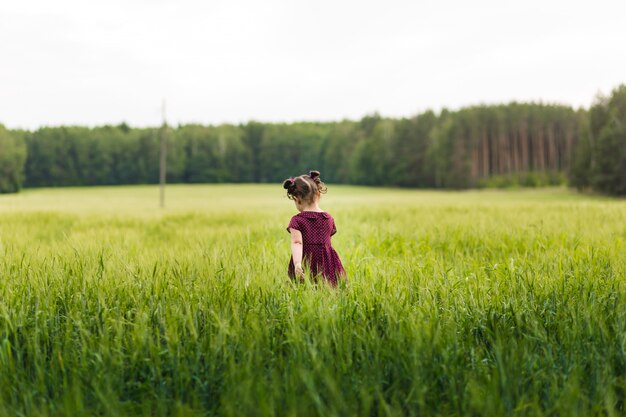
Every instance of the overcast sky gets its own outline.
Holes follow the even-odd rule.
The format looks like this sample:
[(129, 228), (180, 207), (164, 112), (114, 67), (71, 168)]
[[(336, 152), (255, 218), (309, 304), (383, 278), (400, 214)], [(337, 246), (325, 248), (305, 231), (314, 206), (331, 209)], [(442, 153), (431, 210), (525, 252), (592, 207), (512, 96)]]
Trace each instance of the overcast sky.
[(95, 125), (125, 121), (133, 126), (149, 126), (161, 123), (161, 101), (166, 98), (168, 123), (216, 123), (232, 122), (356, 119), (376, 111), (385, 116), (410, 116), (427, 109), (456, 108), (473, 104), (518, 101), (554, 102), (588, 107), (598, 91), (606, 93), (626, 80), (626, 1), (504, 0), (357, 1), (329, 0), (217, 0), (2, 0), (0, 7), (0, 122), (11, 128), (66, 124)]

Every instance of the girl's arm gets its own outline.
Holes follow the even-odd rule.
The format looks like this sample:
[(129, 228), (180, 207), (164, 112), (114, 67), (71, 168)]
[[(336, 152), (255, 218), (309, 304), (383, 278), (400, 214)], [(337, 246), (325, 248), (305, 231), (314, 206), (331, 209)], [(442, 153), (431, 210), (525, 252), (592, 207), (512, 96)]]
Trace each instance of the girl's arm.
[(303, 253), (303, 248), (302, 235), (300, 231), (294, 228), (290, 228), (291, 238), (291, 245), (292, 257), (295, 268), (296, 275), (299, 276), (303, 275), (302, 261)]

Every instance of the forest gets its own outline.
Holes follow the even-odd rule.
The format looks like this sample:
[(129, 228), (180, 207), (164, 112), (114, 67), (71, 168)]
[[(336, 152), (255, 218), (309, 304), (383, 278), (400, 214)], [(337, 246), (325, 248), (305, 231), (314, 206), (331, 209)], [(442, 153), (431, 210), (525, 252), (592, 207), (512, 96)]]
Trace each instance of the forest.
[(0, 192), (16, 192), (25, 187), (149, 184), (158, 182), (160, 139), (164, 134), (167, 142), (167, 179), (168, 183), (276, 182), (314, 168), (320, 170), (326, 182), (382, 186), (461, 189), (481, 187), (534, 186), (564, 184), (616, 195), (626, 195), (626, 85), (621, 85), (608, 96), (599, 96), (589, 109), (576, 109), (563, 105), (536, 103), (516, 103), (474, 106), (457, 110), (427, 111), (410, 118), (387, 118), (376, 114), (368, 115), (357, 121), (277, 123), (250, 122), (238, 125), (184, 125), (153, 128), (134, 128), (124, 124), (91, 128), (76, 126), (43, 127), (33, 131), (7, 129), (0, 125)]

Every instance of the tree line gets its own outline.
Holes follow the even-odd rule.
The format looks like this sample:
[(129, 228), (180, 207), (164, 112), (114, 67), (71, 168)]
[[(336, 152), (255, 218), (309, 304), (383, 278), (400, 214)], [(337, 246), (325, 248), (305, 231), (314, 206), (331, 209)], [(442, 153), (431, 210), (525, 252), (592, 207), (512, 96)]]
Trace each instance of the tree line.
[(209, 126), (199, 125), (153, 128), (132, 128), (125, 124), (92, 128), (76, 126), (47, 127), (32, 131), (0, 129), (0, 191), (13, 192), (23, 187), (147, 184), (158, 183), (160, 134), (166, 134), (168, 147), (167, 180), (172, 183), (275, 182), (314, 168), (320, 170), (326, 182), (386, 186), (441, 188), (465, 188), (491, 186), (560, 184), (568, 180), (579, 188), (593, 188), (608, 193), (625, 194), (626, 86), (620, 86), (608, 97), (599, 99), (589, 110), (575, 110), (567, 106), (536, 103), (474, 106), (455, 111), (425, 112), (414, 117), (397, 119), (368, 115), (357, 121), (280, 123), (249, 122), (245, 124)]
[(24, 164), (26, 160), (27, 151), (22, 132), (12, 132), (8, 130), (0, 123), (0, 193), (8, 193), (17, 192), (22, 186), (24, 179)]
[(617, 195), (626, 195), (626, 85), (622, 85), (614, 89), (610, 96), (599, 96), (588, 112), (588, 117), (584, 119), (583, 133), (579, 144), (576, 149), (570, 172), (571, 184), (580, 189), (592, 189), (603, 193)]

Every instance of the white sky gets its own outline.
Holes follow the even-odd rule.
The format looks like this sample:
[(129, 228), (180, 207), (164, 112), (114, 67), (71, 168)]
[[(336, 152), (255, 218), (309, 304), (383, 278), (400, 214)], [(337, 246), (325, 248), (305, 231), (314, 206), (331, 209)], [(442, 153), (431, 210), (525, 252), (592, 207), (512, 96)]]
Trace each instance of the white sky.
[(385, 116), (410, 116), (427, 109), (456, 108), (472, 104), (508, 102), (512, 100), (555, 102), (588, 107), (598, 91), (607, 93), (626, 79), (626, 2), (619, 0), (570, 1), (558, 0), (433, 0), (427, 1), (305, 0), (0, 0), (0, 122), (11, 128), (67, 124), (96, 125), (126, 121), (133, 126), (159, 125), (161, 101), (166, 98), (169, 123), (218, 123), (229, 122), (357, 119), (376, 110)]

